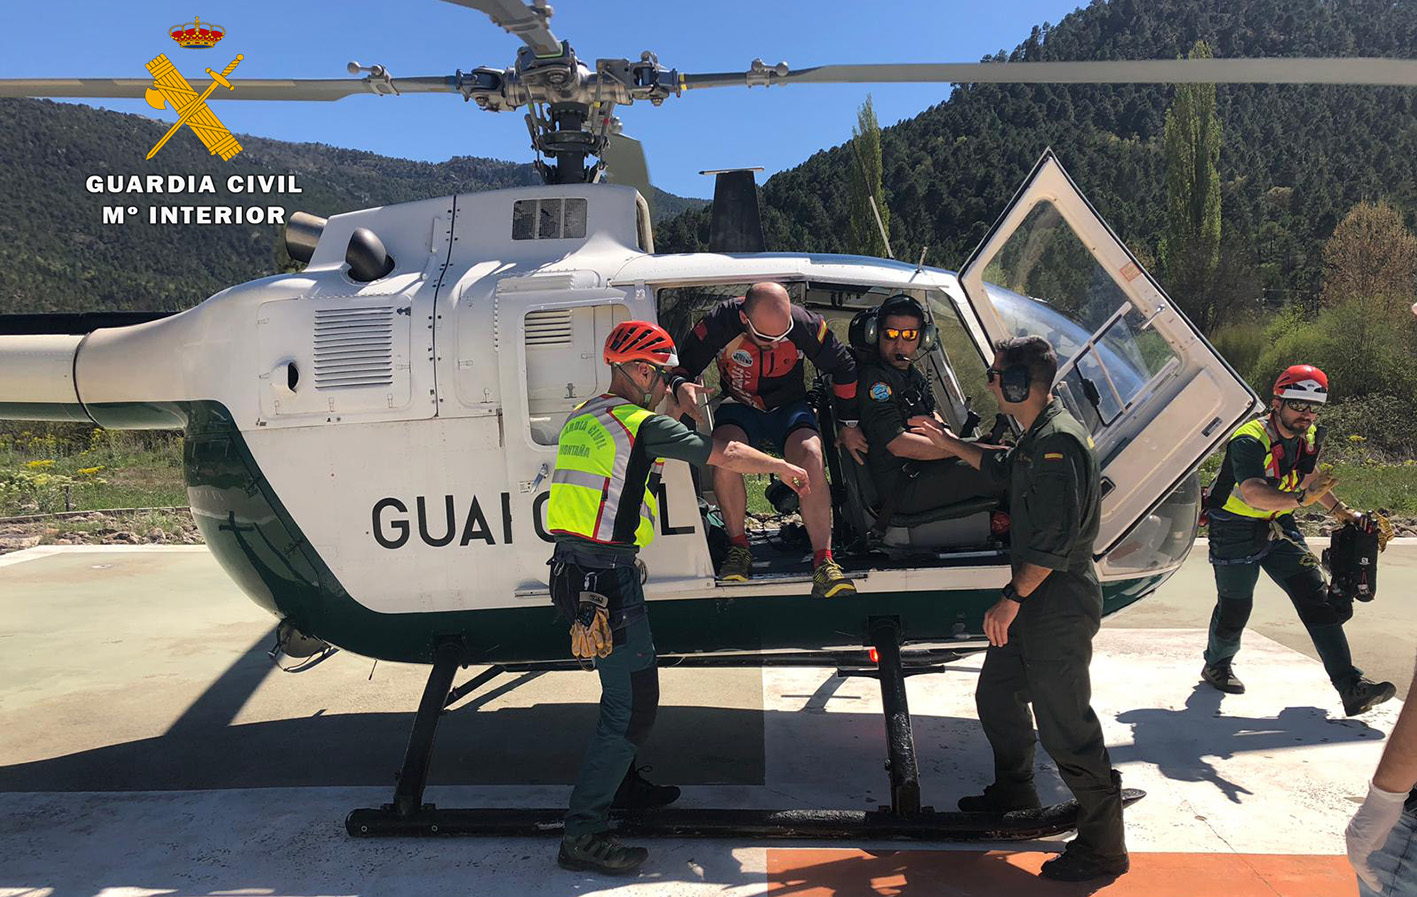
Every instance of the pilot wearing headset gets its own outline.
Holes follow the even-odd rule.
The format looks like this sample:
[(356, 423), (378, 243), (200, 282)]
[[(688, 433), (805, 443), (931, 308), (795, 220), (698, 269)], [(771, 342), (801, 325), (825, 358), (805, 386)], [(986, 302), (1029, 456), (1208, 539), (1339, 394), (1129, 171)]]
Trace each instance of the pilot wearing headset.
[[(879, 493), (898, 492), (892, 513), (913, 514), (976, 496), (1002, 496), (1002, 484), (935, 446), (927, 437), (911, 432), (911, 417), (935, 415), (934, 397), (927, 379), (913, 364), (918, 354), (933, 347), (937, 339), (934, 325), (928, 322), (921, 303), (904, 293), (891, 296), (872, 314), (861, 315), (853, 326), (853, 344), (872, 354), (859, 368), (857, 397), (861, 427), (869, 447), (865, 461)], [(858, 452), (851, 452), (858, 464), (863, 462)]]

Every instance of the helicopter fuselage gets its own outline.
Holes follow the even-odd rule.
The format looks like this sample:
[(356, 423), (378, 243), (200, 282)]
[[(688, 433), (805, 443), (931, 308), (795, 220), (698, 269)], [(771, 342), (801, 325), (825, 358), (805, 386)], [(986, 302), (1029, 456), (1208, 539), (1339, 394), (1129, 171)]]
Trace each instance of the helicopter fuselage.
[[(76, 419), (116, 428), (176, 427), (185, 430), (184, 467), (192, 512), (217, 560), (251, 598), (301, 632), (365, 656), (426, 663), (439, 636), (460, 635), (474, 663), (564, 659), (565, 628), (554, 624), (546, 585), (550, 540), (543, 523), (557, 433), (567, 411), (609, 385), (599, 343), (618, 319), (659, 319), (657, 297), (668, 288), (774, 280), (819, 282), (868, 289), (927, 289), (957, 304), (964, 299), (952, 272), (872, 258), (778, 253), (655, 255), (645, 204), (634, 189), (601, 185), (564, 185), (491, 191), (353, 212), (329, 219), (306, 270), (235, 286), (174, 317), (75, 337), (3, 337), (0, 366), (16, 374), (0, 398), (5, 416)], [(911, 642), (955, 644), (980, 637), (983, 614), (1010, 576), (1007, 552), (964, 554), (929, 565), (887, 564), (856, 572), (856, 597), (813, 603), (805, 575), (725, 585), (716, 581), (693, 479), (686, 464), (666, 464), (655, 541), (642, 553), (660, 653), (789, 651), (861, 646), (870, 617), (898, 616)], [(1164, 562), (1141, 567), (1100, 565), (1109, 612), (1152, 592), (1181, 563), (1194, 529), (1175, 537)], [(353, 281), (343, 256), (356, 227), (377, 233), (396, 267), (370, 284)]]

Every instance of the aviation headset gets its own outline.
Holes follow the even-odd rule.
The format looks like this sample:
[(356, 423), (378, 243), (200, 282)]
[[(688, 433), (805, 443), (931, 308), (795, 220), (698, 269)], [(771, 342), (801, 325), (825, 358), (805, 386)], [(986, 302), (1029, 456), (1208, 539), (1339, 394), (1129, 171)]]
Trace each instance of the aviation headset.
[(921, 322), (918, 352), (928, 351), (936, 345), (938, 338), (937, 328), (929, 320), (921, 303), (908, 294), (898, 293), (887, 298), (879, 307), (858, 313), (853, 319), (849, 328), (849, 342), (857, 349), (874, 351), (877, 347), (882, 321), (891, 314), (909, 315), (918, 318)]

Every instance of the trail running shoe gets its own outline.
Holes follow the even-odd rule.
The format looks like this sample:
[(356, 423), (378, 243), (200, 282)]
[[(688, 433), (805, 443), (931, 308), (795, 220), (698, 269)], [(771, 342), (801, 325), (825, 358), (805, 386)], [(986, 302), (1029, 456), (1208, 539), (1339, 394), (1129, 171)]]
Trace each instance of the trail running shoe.
[(731, 546), (719, 572), (719, 580), (724, 581), (745, 582), (752, 576), (752, 555), (750, 549), (737, 546)]
[(591, 871), (609, 875), (619, 875), (631, 873), (643, 863), (649, 854), (645, 848), (622, 845), (612, 833), (604, 831), (587, 835), (563, 838), (558, 854), (557, 863), (564, 868), (577, 871)]
[(813, 571), (813, 586), (811, 594), (812, 598), (824, 598), (843, 597), (856, 594), (856, 588), (853, 582), (844, 573), (839, 565), (832, 559), (827, 559)]
[(1245, 694), (1245, 686), (1234, 674), (1231, 662), (1227, 660), (1218, 663), (1205, 665), (1202, 672), (1202, 679), (1219, 691), (1230, 694)]
[(664, 806), (673, 802), (679, 798), (681, 791), (680, 787), (669, 785), (657, 785), (647, 780), (641, 773), (650, 770), (649, 766), (636, 767), (632, 765), (617, 790), (612, 803), (612, 807), (622, 809), (646, 809)]
[(1366, 678), (1360, 678), (1355, 684), (1341, 692), (1345, 715), (1351, 717), (1360, 715), (1395, 696), (1395, 686), (1390, 682), (1375, 683)]

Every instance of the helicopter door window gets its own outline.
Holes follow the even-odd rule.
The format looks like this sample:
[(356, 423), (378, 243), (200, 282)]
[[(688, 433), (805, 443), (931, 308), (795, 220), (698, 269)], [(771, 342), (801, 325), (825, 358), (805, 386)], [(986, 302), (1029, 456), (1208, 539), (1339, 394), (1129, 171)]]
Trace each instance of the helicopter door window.
[(1054, 346), (1061, 361), (1055, 386), (1061, 398), (1091, 429), (1104, 476), (1112, 487), (1104, 493), (1096, 556), (1103, 557), (1148, 517), (1185, 476), (1254, 408), (1254, 394), (1170, 301), (1081, 194), (1050, 151), (1045, 153), (1012, 203), (961, 270), (958, 278), (973, 311), (965, 322), (982, 355), (990, 355), (990, 342), (1019, 335), (1041, 335)]
[(1134, 305), (1069, 226), (1053, 203), (1041, 200), (1030, 212), (984, 270), (985, 286), (1005, 328), (1014, 335), (1039, 334), (1048, 339), (1059, 356), (1060, 393), (1072, 411), (1096, 434), (1113, 423), (1155, 378), (1177, 360), (1175, 352), (1160, 335), (1148, 329), (1146, 315)]
[(537, 309), (527, 313), (524, 320), (528, 425), (532, 440), (539, 445), (555, 445), (568, 413), (586, 400), (609, 388), (610, 368), (601, 362), (601, 348), (613, 325), (630, 317), (626, 306), (618, 304), (597, 305)]

